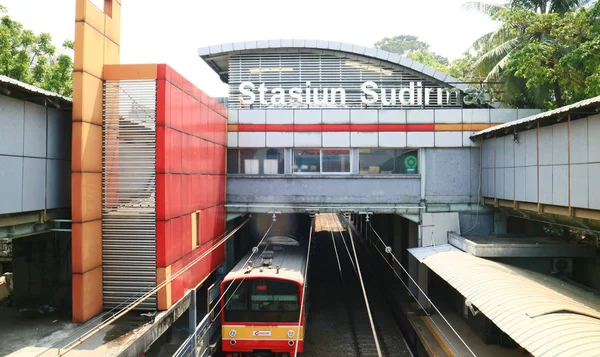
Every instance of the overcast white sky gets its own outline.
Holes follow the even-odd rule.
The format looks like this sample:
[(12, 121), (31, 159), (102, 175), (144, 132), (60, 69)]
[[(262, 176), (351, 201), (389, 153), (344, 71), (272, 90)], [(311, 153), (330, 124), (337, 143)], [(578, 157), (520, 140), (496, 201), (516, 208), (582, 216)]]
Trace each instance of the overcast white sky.
[[(463, 10), (460, 6), (467, 0), (381, 0), (377, 1), (361, 0), (304, 0), (286, 1), (264, 0), (246, 1), (236, 0), (123, 0), (121, 58), (122, 63), (167, 63), (211, 96), (227, 96), (227, 86), (222, 84), (218, 77), (197, 55), (197, 48), (215, 44), (251, 40), (291, 38), (332, 40), (372, 47), (374, 43), (382, 38), (403, 34), (415, 35), (431, 45), (432, 50), (451, 59), (460, 56), (476, 38), (493, 29), (496, 25), (484, 15)], [(9, 16), (38, 33), (43, 31), (51, 33), (58, 46), (64, 39), (74, 39), (74, 24), (75, 0), (0, 0), (8, 9)], [(103, 0), (92, 0), (99, 3)]]

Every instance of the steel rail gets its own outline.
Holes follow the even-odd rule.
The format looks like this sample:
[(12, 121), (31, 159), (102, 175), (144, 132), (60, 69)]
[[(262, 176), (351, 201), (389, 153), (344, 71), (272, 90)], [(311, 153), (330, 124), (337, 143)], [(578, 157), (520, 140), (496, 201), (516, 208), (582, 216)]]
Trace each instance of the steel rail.
[[(309, 266), (310, 254), (312, 239), (313, 230), (313, 226), (315, 222), (314, 218), (311, 223), (309, 234), (309, 240), (307, 250), (307, 256), (304, 275), (303, 291), (302, 296), (300, 307), (300, 314), (298, 324), (296, 340), (295, 347), (294, 357), (297, 357), (299, 345), (299, 339), (301, 330), (300, 329), (301, 322), (302, 322), (305, 298), (308, 266)], [(303, 339), (304, 341), (304, 336)]]
[[(420, 292), (427, 300), (444, 321), (467, 349), (474, 357), (478, 357), (476, 355), (463, 339), (453, 327), (437, 307), (422, 289), (416, 281), (412, 277), (400, 262), (395, 256), (392, 251), (391, 247), (387, 246), (385, 243), (373, 227), (371, 223), (369, 223), (369, 226), (383, 245), (385, 247), (385, 251), (391, 255), (393, 259), (402, 269), (406, 273), (409, 278), (415, 285)], [(450, 340), (446, 337), (447, 341), (451, 344)], [(438, 327), (439, 330), (443, 333), (443, 331)], [(436, 323), (432, 320), (431, 320), (434, 324)]]
[(248, 217), (237, 227), (221, 240), (214, 245), (207, 251), (176, 273), (138, 299), (127, 307), (123, 309), (118, 313), (90, 331), (78, 339), (62, 352), (59, 348), (56, 356), (63, 356), (81, 344), (104, 328), (111, 324), (115, 321), (152, 296), (168, 284), (180, 276), (224, 243), (248, 222), (251, 219)]

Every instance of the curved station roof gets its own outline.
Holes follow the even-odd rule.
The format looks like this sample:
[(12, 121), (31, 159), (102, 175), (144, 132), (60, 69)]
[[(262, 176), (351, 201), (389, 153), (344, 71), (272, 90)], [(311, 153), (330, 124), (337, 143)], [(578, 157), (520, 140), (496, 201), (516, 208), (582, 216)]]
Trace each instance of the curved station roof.
[(369, 63), (378, 64), (385, 63), (401, 67), (416, 74), (428, 77), (435, 81), (464, 91), (471, 86), (445, 73), (397, 54), (378, 49), (334, 41), (299, 39), (278, 39), (274, 40), (248, 41), (216, 45), (200, 48), (198, 54), (220, 77), (225, 83), (229, 83), (229, 59), (231, 55), (251, 53), (280, 52), (305, 52), (322, 53), (327, 52), (348, 58), (359, 57), (366, 59)]

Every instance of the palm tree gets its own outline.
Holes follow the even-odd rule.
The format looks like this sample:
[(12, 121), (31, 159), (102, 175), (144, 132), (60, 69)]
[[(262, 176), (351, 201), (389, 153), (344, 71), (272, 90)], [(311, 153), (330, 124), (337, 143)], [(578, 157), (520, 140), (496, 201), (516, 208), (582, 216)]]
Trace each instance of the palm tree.
[[(558, 87), (550, 88), (539, 88), (524, 95), (521, 91), (525, 87), (523, 79), (516, 77), (507, 71), (502, 70), (508, 63), (513, 52), (521, 48), (530, 40), (523, 36), (526, 23), (520, 24), (502, 22), (495, 31), (486, 34), (476, 40), (472, 46), (475, 51), (481, 54), (473, 65), (473, 71), (475, 75), (484, 78), (484, 82), (491, 83), (502, 93), (504, 101), (508, 103), (540, 106), (543, 105), (542, 100), (548, 92), (553, 91), (558, 106), (562, 106), (562, 96)], [(463, 8), (484, 13), (495, 19), (501, 10), (510, 9), (518, 9), (531, 11), (540, 14), (568, 12), (595, 2), (596, 0), (511, 0), (502, 4), (492, 4), (480, 2), (469, 2), (464, 4)]]

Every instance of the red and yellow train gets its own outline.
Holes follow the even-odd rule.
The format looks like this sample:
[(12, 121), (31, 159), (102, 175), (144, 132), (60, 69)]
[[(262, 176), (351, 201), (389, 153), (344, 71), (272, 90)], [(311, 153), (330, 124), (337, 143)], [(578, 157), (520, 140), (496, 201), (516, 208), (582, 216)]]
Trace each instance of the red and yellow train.
[(295, 238), (288, 236), (274, 236), (265, 239), (258, 247), (258, 251), (249, 253), (228, 273), (221, 284), (221, 294), (226, 294), (221, 300), (221, 306), (225, 306), (222, 316), (222, 349), (227, 357), (289, 357), (300, 356), (304, 349), (304, 330), (306, 319), (306, 301), (303, 297), (307, 281), (306, 270), (307, 249)]

